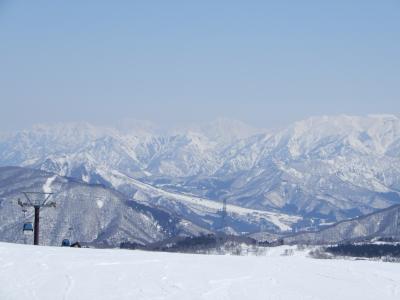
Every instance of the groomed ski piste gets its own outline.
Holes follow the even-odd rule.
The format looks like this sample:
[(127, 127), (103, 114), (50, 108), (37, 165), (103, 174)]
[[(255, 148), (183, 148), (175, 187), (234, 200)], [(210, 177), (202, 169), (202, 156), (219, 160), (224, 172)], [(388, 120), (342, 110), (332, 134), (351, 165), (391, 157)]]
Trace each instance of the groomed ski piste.
[(288, 247), (269, 248), (265, 254), (260, 256), (203, 255), (151, 252), (112, 249), (104, 250), (34, 246), (0, 243), (0, 300), (38, 299), (42, 300), (73, 299), (186, 299), (297, 299), (400, 299), (400, 264), (371, 261), (308, 258), (306, 251), (296, 251), (290, 256), (281, 256)]

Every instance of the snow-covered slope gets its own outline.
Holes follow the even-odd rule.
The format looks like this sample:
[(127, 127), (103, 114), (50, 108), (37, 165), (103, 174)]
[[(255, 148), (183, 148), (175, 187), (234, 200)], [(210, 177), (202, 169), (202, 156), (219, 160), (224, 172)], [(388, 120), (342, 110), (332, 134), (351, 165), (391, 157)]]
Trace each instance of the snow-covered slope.
[[(176, 212), (176, 207), (180, 204), (184, 206), (185, 211), (179, 214), (186, 216), (189, 214), (208, 215), (213, 215), (220, 219), (218, 215), (222, 209), (222, 204), (211, 200), (190, 195), (170, 192), (152, 186), (121, 174), (114, 172), (113, 183), (117, 188), (121, 183), (118, 183), (118, 179), (122, 181), (122, 184), (127, 184), (136, 188), (137, 190), (134, 197), (136, 201), (153, 204), (158, 206), (167, 207), (172, 207), (171, 210)], [(263, 223), (266, 227), (269, 223), (273, 230), (275, 228), (281, 231), (290, 231), (292, 225), (298, 222), (302, 219), (300, 216), (290, 215), (269, 211), (246, 208), (231, 204), (227, 204), (226, 208), (228, 215), (232, 219), (228, 226), (235, 227), (234, 220), (243, 222), (254, 223), (255, 227), (259, 227)]]
[(286, 248), (280, 247), (269, 250), (266, 256), (248, 256), (244, 257), (159, 253), (119, 250), (102, 250), (38, 247), (0, 243), (0, 299), (14, 300), (31, 299), (51, 300), (110, 299), (172, 299), (176, 300), (199, 299), (228, 299), (232, 300), (253, 299), (362, 299), (369, 300), (383, 299), (390, 300), (400, 298), (400, 275), (397, 264), (366, 261), (318, 260), (307, 258), (304, 253), (297, 253), (292, 256), (280, 256)]
[(283, 238), (284, 243), (289, 244), (315, 244), (320, 245), (325, 244), (329, 244), (377, 238), (391, 238), (395, 240), (400, 240), (400, 205), (397, 205), (363, 216), (353, 219), (342, 221), (316, 232), (306, 232)]
[(203, 231), (190, 223), (159, 209), (143, 205), (131, 200), (116, 191), (97, 185), (90, 185), (43, 171), (16, 167), (2, 167), (0, 171), (0, 241), (23, 243), (32, 243), (32, 237), (25, 236), (22, 231), (23, 222), (33, 222), (33, 209), (29, 209), (25, 217), (17, 202), (19, 198), (25, 201), (22, 191), (47, 192), (54, 192), (51, 201), (56, 202), (56, 208), (45, 208), (41, 210), (40, 243), (44, 245), (60, 245), (62, 240), (66, 238), (76, 241), (98, 245), (119, 246), (121, 242), (134, 242), (143, 244), (160, 240), (179, 234), (197, 234)]

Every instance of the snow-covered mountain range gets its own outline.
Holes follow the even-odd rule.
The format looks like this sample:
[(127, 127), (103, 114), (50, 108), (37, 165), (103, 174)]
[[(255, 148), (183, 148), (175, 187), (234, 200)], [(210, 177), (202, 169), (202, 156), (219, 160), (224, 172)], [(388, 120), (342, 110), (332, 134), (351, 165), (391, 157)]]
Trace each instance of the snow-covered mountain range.
[[(104, 127), (81, 123), (44, 125), (2, 136), (0, 140), (0, 164), (35, 168), (78, 179), (91, 184), (100, 183), (113, 188), (136, 200), (182, 214), (187, 218), (196, 219), (211, 207), (207, 203), (227, 201), (228, 217), (238, 219), (235, 207), (276, 214), (274, 218), (263, 218), (267, 227), (276, 230), (298, 229), (341, 220), (368, 213), (400, 203), (400, 118), (391, 115), (351, 116), (341, 115), (315, 117), (295, 123), (281, 130), (270, 131), (255, 129), (240, 122), (223, 119), (208, 124), (194, 125), (163, 132), (152, 125), (144, 122), (127, 122), (115, 127)], [(197, 207), (190, 201), (183, 201), (191, 198), (204, 200), (207, 205)], [(203, 222), (216, 222), (202, 218)]]

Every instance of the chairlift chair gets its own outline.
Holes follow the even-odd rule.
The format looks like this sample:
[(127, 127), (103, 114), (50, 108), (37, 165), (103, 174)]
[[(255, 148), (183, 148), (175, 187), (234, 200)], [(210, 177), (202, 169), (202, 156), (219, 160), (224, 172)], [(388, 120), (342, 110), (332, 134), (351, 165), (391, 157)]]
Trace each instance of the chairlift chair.
[(68, 229), (68, 239), (66, 236), (62, 241), (61, 246), (64, 247), (71, 247), (71, 242), (70, 240), (71, 236), (71, 232), (73, 229), (74, 228), (70, 227)]
[(71, 243), (69, 239), (63, 239), (62, 242), (61, 246), (64, 247), (70, 247), (71, 245)]
[(32, 234), (33, 232), (33, 226), (31, 222), (26, 222), (25, 224), (24, 222), (23, 229), (24, 234)]

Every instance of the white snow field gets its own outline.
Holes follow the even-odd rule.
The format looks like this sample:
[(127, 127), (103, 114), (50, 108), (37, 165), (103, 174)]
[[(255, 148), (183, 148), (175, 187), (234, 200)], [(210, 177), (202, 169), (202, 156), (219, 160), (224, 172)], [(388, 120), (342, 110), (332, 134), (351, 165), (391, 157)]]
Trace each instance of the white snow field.
[(400, 299), (400, 265), (395, 263), (341, 260), (320, 260), (308, 258), (304, 252), (297, 252), (292, 256), (281, 256), (284, 247), (270, 249), (265, 256), (227, 256), (176, 254), (121, 250), (104, 250), (64, 248), (33, 246), (0, 243), (0, 299), (39, 299), (43, 300), (72, 299), (183, 299), (187, 300), (196, 299), (325, 299)]

